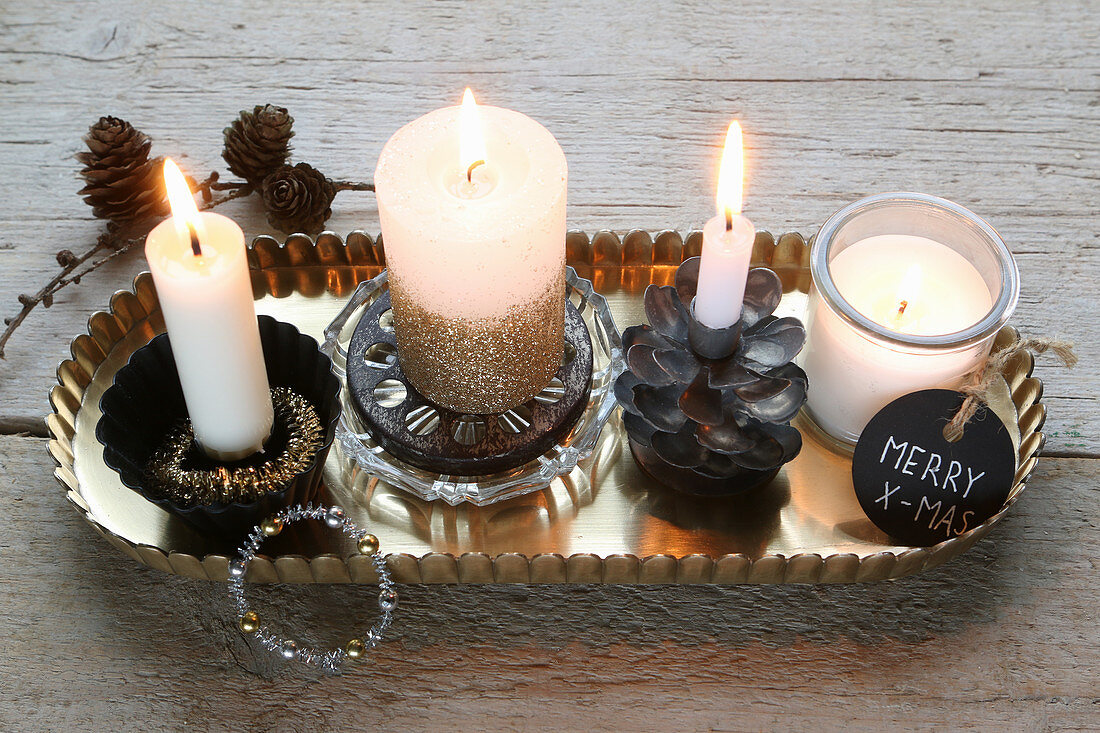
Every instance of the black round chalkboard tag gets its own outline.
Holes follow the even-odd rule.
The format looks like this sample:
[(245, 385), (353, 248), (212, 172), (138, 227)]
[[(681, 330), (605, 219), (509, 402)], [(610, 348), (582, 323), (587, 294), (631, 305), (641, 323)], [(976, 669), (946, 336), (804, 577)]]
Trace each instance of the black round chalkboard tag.
[(953, 444), (943, 437), (943, 428), (960, 407), (965, 395), (954, 390), (932, 389), (911, 393), (894, 400), (875, 415), (862, 432), (853, 455), (852, 474), (858, 500), (870, 520), (900, 545), (927, 546), (958, 536), (984, 522), (1002, 508), (1012, 485), (1015, 469), (1015, 449), (1008, 429), (992, 410), (982, 409), (966, 425), (963, 437)]

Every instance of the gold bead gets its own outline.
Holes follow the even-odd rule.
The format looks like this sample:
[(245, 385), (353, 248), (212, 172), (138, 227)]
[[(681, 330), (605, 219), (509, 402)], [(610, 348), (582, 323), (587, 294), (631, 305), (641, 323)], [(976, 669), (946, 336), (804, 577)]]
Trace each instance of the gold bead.
[(260, 626), (260, 619), (257, 613), (253, 611), (249, 611), (239, 618), (239, 627), (242, 632), (251, 634), (257, 632)]
[(261, 529), (265, 536), (272, 537), (277, 535), (283, 530), (283, 521), (277, 517), (271, 517), (261, 522)]
[(368, 534), (359, 539), (357, 546), (358, 550), (361, 554), (368, 555), (377, 552), (379, 548), (379, 540), (374, 534)]
[(348, 657), (354, 659), (359, 659), (366, 653), (366, 647), (363, 641), (358, 638), (356, 638), (349, 641), (345, 650)]

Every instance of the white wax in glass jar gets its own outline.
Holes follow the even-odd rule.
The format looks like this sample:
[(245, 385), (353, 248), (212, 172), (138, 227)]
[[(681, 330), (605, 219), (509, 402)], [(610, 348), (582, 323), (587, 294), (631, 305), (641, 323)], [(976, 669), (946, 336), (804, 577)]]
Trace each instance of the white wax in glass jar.
[[(872, 417), (888, 403), (905, 394), (927, 388), (959, 386), (962, 377), (987, 357), (990, 340), (959, 350), (941, 350), (925, 346), (903, 347), (887, 343), (838, 317), (819, 294), (814, 295), (808, 321), (808, 339), (800, 360), (809, 377), (808, 409), (818, 425), (836, 437), (854, 442)], [(937, 336), (963, 331), (983, 319), (992, 308), (993, 298), (986, 283), (973, 264), (954, 249), (926, 237), (886, 233), (859, 240), (837, 254), (828, 264), (829, 274), (842, 298), (860, 313), (890, 331), (902, 335)]]

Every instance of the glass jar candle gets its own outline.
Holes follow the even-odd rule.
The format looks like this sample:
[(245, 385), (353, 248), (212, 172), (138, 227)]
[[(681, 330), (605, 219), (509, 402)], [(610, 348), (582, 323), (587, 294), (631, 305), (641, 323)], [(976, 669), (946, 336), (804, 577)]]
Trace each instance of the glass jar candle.
[(843, 208), (825, 222), (815, 239), (810, 254), (812, 285), (809, 302), (808, 338), (800, 360), (810, 380), (806, 413), (822, 431), (844, 443), (854, 444), (871, 418), (883, 407), (903, 394), (929, 388), (959, 386), (966, 374), (985, 362), (997, 331), (1009, 320), (1018, 299), (1018, 271), (1013, 257), (995, 230), (972, 212), (947, 200), (918, 193), (886, 193), (862, 199)]

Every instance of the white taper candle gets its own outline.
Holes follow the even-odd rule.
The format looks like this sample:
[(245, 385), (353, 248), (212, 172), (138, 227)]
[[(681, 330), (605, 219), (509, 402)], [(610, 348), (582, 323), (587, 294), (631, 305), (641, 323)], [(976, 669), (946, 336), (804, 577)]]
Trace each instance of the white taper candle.
[(717, 196), (718, 215), (709, 220), (704, 227), (698, 286), (693, 306), (695, 317), (704, 325), (714, 329), (724, 329), (739, 321), (755, 236), (753, 223), (741, 214), (743, 165), (741, 128), (737, 121), (733, 121), (728, 128), (720, 169)]
[(153, 229), (146, 239), (145, 252), (156, 287), (195, 438), (209, 456), (222, 461), (239, 460), (261, 449), (273, 426), (273, 409), (252, 295), (243, 231), (231, 220), (218, 214), (197, 212), (192, 195), (178, 169), (169, 159), (164, 165), (174, 215)]

